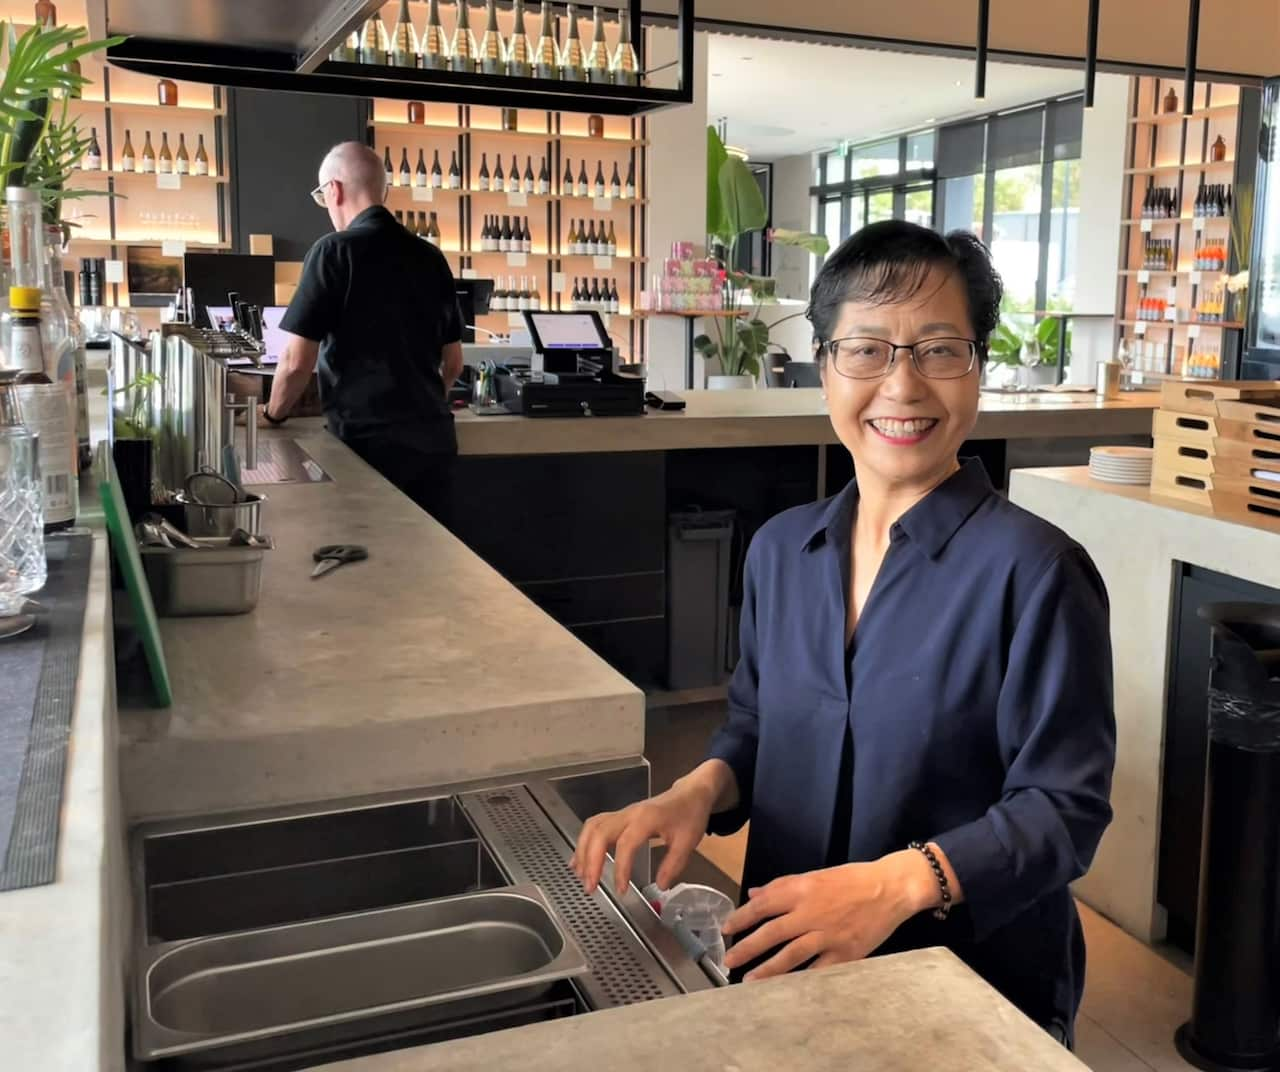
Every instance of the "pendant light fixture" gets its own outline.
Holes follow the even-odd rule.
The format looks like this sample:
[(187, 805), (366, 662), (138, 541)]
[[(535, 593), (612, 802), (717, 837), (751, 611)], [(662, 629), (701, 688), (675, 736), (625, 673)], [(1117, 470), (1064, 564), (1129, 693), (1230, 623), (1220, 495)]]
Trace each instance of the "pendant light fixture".
[(1083, 107), (1090, 110), (1094, 106), (1099, 18), (1100, 0), (1089, 0), (1086, 45), (1084, 102)]
[(985, 101), (986, 75), (989, 25), (990, 17), (990, 0), (978, 0), (978, 16), (975, 75), (975, 101)]
[(1189, 17), (1188, 21), (1186, 63), (1185, 69), (1183, 110), (1185, 115), (1191, 115), (1194, 109), (1193, 99), (1198, 42), (1200, 0), (1189, 0)]

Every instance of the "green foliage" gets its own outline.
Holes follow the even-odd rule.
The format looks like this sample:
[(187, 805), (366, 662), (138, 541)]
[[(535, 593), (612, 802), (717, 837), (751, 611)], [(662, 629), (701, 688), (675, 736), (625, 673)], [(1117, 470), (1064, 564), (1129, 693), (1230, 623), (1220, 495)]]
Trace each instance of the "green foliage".
[(117, 437), (139, 439), (151, 438), (153, 430), (147, 422), (148, 396), (151, 389), (161, 383), (160, 377), (152, 373), (144, 373), (129, 383), (115, 389), (112, 393), (117, 396), (123, 396), (123, 407), (114, 409), (113, 420)]
[(728, 229), (724, 219), (724, 213), (720, 194), (719, 177), (722, 166), (728, 158), (727, 152), (713, 126), (707, 129), (707, 149), (706, 234), (718, 238), (727, 235)]
[(745, 375), (758, 376), (763, 358), (769, 346), (769, 326), (757, 317), (744, 317), (716, 322), (717, 340), (703, 333), (694, 339), (695, 350), (708, 360), (718, 360), (724, 375)]

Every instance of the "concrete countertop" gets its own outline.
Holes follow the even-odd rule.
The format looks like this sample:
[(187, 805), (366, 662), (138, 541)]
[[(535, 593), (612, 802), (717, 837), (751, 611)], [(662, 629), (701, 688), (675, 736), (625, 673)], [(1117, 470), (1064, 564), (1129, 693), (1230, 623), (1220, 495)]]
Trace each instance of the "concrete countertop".
[[(644, 416), (607, 418), (531, 418), (516, 416), (478, 416), (466, 409), (457, 414), (456, 423), (460, 454), (471, 455), (653, 451), (699, 448), (837, 444), (820, 388), (755, 390), (694, 390), (677, 392), (687, 403), (682, 412), (647, 411)], [(1085, 437), (1151, 434), (1151, 414), (1159, 404), (1158, 392), (1134, 393), (1115, 400), (1101, 400), (1091, 393), (1063, 393), (1007, 396), (983, 393), (974, 439)]]
[(1089, 873), (1073, 886), (1078, 897), (1146, 943), (1159, 941), (1165, 934), (1165, 913), (1156, 903), (1171, 617), (1174, 611), (1175, 577), (1185, 564), (1280, 589), (1280, 523), (1239, 513), (1223, 516), (1206, 506), (1153, 494), (1149, 487), (1117, 485), (1091, 479), (1086, 467), (1013, 470), (1010, 477), (1010, 500), (1053, 523), (1085, 547), (1099, 570), (1110, 598), (1118, 761), (1111, 795), (1115, 817), (1105, 833)]
[[(262, 527), (276, 542), (265, 561), (258, 609), (246, 616), (161, 619), (161, 633), (176, 697), (170, 710), (127, 708), (120, 712), (120, 779), (129, 820), (342, 797), (641, 754), (644, 740), (644, 695), (329, 434), (301, 422), (286, 429), (333, 479), (332, 483), (266, 486)], [(312, 581), (313, 549), (343, 542), (367, 545), (371, 557)]]
[(1086, 1072), (1086, 1067), (945, 949), (929, 949), (657, 1001), (467, 1039), (322, 1066), (329, 1072), (490, 1072), (497, 1069), (525, 1072), (661, 1072), (775, 1072), (779, 1070), (909, 1072), (943, 1068), (977, 1072)]

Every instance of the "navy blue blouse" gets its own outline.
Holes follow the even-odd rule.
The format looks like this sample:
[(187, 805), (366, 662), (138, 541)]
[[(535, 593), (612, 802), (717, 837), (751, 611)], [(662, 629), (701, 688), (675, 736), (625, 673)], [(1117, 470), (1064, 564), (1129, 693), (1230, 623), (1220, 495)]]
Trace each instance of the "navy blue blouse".
[(711, 833), (728, 833), (751, 821), (742, 889), (844, 861), (871, 861), (920, 839), (942, 846), (967, 898), (943, 923), (924, 913), (903, 925), (879, 953), (946, 944), (1039, 1024), (1071, 1031), (1084, 983), (1084, 937), (1067, 884), (1086, 872), (1111, 813), (1109, 797), (1115, 750), (1108, 601), (1104, 585), (1084, 550), (1056, 528), (996, 494), (979, 462), (971, 461), (900, 518), (848, 649), (844, 646), (856, 481), (830, 500), (786, 511), (764, 526), (753, 541), (746, 562), (740, 660), (729, 688), (729, 717), (709, 750), (734, 770), (741, 798), (736, 809), (712, 816)]

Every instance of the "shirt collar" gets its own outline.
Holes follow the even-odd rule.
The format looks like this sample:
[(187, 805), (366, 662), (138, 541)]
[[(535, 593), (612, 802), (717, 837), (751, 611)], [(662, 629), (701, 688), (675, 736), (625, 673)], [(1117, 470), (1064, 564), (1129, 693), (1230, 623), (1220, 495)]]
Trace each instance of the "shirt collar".
[(383, 205), (374, 205), (363, 210), (348, 223), (348, 230), (357, 228), (381, 225), (394, 220), (390, 213)]
[[(894, 526), (895, 531), (902, 531), (931, 558), (936, 558), (959, 529), (978, 507), (994, 490), (981, 461), (972, 457), (961, 464), (960, 469), (945, 480), (902, 516)], [(851, 526), (858, 499), (856, 478), (827, 503), (813, 527), (806, 532), (803, 548), (809, 552), (829, 541), (839, 546), (848, 544)]]

